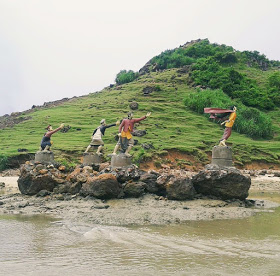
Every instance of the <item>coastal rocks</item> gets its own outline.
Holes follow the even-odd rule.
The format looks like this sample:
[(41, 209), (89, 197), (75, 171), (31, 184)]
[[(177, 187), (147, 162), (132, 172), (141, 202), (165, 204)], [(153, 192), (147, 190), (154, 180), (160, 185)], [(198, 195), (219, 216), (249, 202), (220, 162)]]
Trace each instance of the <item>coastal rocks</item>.
[(168, 199), (181, 200), (193, 199), (193, 198), (196, 193), (192, 183), (191, 179), (187, 177), (181, 178), (171, 177), (166, 186), (166, 194)]
[(197, 175), (193, 176), (192, 181), (194, 187), (197, 192), (209, 196), (215, 196), (222, 199), (237, 199), (244, 200), (248, 196), (248, 192), (251, 184), (251, 178), (242, 174), (239, 170), (230, 168), (224, 168), (222, 169), (210, 170), (206, 169), (199, 172)]
[(125, 183), (123, 190), (125, 197), (132, 197), (136, 198), (141, 196), (145, 194), (146, 187), (146, 183), (140, 181), (138, 182), (129, 182)]
[(116, 176), (112, 174), (102, 174), (96, 177), (89, 178), (86, 183), (83, 184), (81, 189), (80, 194), (84, 196), (88, 195), (101, 199), (106, 199), (117, 198), (121, 191), (121, 189), (120, 185), (117, 180)]
[(46, 190), (52, 192), (54, 188), (60, 184), (65, 181), (65, 175), (51, 165), (49, 166), (42, 164), (34, 164), (30, 162), (25, 163), (27, 164), (22, 165), (20, 172), (20, 176), (18, 180), (18, 185), (19, 189), (22, 194), (30, 195), (34, 195), (42, 190)]

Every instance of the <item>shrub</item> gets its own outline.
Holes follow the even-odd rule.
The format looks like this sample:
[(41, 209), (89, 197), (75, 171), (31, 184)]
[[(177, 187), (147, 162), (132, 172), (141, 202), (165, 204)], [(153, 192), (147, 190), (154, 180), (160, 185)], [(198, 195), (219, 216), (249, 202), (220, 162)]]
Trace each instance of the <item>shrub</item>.
[(0, 155), (0, 171), (2, 171), (6, 169), (7, 167), (8, 158), (6, 156), (2, 155)]
[[(190, 94), (185, 100), (185, 105), (192, 110), (203, 115), (205, 106), (206, 107), (227, 108), (235, 104), (238, 108), (237, 118), (235, 123), (233, 127), (234, 130), (240, 133), (245, 134), (253, 138), (272, 138), (272, 125), (270, 117), (266, 114), (262, 112), (255, 108), (246, 107), (245, 105), (237, 101), (234, 101), (221, 90), (214, 90), (209, 89), (205, 90), (199, 90), (195, 93)], [(204, 114), (205, 116), (209, 117), (209, 114)]]
[(127, 83), (131, 82), (137, 78), (138, 77), (138, 73), (135, 72), (131, 70), (127, 71), (125, 70), (121, 70), (117, 75), (115, 80), (118, 85)]

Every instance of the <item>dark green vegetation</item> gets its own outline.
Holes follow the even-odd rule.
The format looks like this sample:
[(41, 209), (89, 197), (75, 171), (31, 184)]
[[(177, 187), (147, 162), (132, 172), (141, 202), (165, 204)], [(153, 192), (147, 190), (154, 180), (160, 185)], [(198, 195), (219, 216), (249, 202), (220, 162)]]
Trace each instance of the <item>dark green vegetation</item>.
[[(276, 61), (270, 61), (264, 56), (256, 52), (237, 52), (233, 48), (224, 45), (210, 44), (207, 39), (195, 42), (189, 43), (177, 49), (167, 51), (149, 61), (137, 74), (132, 71), (122, 71), (117, 75), (116, 86), (104, 89), (98, 93), (92, 93), (87, 96), (72, 99), (52, 108), (36, 108), (27, 114), (22, 113), (17, 115), (18, 119), (31, 115), (31, 119), (0, 130), (1, 145), (0, 154), (8, 157), (20, 154), (16, 149), (23, 148), (31, 152), (36, 152), (47, 124), (52, 124), (55, 129), (62, 122), (69, 126), (69, 130), (64, 133), (59, 132), (53, 135), (52, 139), (54, 143), (53, 148), (57, 160), (71, 167), (80, 161), (83, 152), (89, 143), (92, 132), (99, 124), (101, 118), (105, 118), (108, 124), (112, 123), (119, 119), (125, 118), (131, 101), (138, 101), (139, 109), (134, 112), (135, 117), (141, 117), (151, 110), (152, 116), (139, 124), (138, 129), (145, 129), (147, 133), (144, 137), (135, 137), (138, 141), (138, 145), (133, 149), (134, 161), (141, 164), (150, 159), (156, 167), (165, 162), (178, 167), (190, 167), (200, 164), (208, 163), (212, 147), (217, 144), (223, 133), (223, 127), (210, 121), (207, 116), (202, 115), (203, 107), (216, 107), (227, 108), (233, 104), (237, 105), (238, 111), (233, 133), (228, 142), (233, 147), (235, 163), (241, 166), (246, 164), (267, 163), (268, 167), (279, 163), (280, 147), (279, 71), (280, 62)], [(117, 127), (112, 127), (106, 131), (104, 138), (105, 146), (105, 156), (113, 151), (116, 142), (115, 137), (118, 131)]]

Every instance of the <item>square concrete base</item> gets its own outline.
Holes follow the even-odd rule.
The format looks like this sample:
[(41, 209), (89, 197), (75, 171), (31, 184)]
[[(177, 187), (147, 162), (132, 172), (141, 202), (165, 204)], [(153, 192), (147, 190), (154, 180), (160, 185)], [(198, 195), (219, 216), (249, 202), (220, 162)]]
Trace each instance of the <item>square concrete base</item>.
[(111, 161), (111, 166), (112, 168), (123, 167), (128, 167), (132, 165), (132, 157), (129, 157), (122, 153), (121, 154), (113, 155), (112, 154)]
[(83, 156), (83, 165), (86, 166), (90, 166), (96, 164), (100, 164), (102, 163), (101, 156), (95, 153), (84, 153)]
[(36, 151), (35, 158), (35, 162), (37, 162), (45, 164), (53, 164), (54, 162), (54, 155), (52, 151), (38, 151), (37, 153)]
[(217, 165), (220, 167), (233, 167), (232, 158), (232, 151), (230, 147), (224, 146), (214, 146), (212, 150), (212, 160), (211, 164), (216, 165)]

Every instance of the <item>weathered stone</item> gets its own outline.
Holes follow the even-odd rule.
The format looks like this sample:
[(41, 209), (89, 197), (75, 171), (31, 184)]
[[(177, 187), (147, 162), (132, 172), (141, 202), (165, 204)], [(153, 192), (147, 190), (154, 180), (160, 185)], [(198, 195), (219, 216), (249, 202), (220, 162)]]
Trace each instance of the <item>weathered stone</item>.
[(104, 162), (106, 163), (101, 163), (99, 167), (99, 171), (101, 171), (110, 166), (110, 163), (108, 162)]
[(114, 168), (128, 167), (132, 165), (132, 157), (129, 157), (122, 153), (121, 154), (113, 155), (112, 154), (111, 161), (111, 167)]
[(83, 156), (83, 165), (86, 166), (90, 166), (94, 164), (98, 164), (102, 163), (101, 156), (95, 153), (84, 153)]
[(145, 173), (140, 177), (140, 181), (146, 183), (146, 186), (147, 192), (152, 193), (158, 193), (159, 189), (158, 185), (156, 181), (157, 181), (158, 175), (149, 173)]
[(114, 172), (115, 176), (116, 174), (117, 180), (118, 182), (123, 183), (132, 180), (132, 181), (136, 181), (139, 180), (140, 176), (141, 173), (140, 173), (139, 169), (133, 166), (133, 167), (124, 168), (120, 169), (115, 169)]
[(195, 194), (195, 190), (192, 183), (191, 179), (187, 177), (181, 178), (171, 177), (169, 181), (166, 186), (166, 192), (168, 199), (180, 200), (193, 199), (193, 198)]
[(39, 191), (36, 195), (38, 197), (43, 197), (47, 196), (51, 194), (49, 191), (45, 190), (43, 190)]
[(169, 179), (170, 179), (172, 175), (164, 174), (166, 175), (162, 175), (158, 177), (156, 182), (157, 184), (158, 189), (157, 194), (160, 195), (166, 195), (166, 186), (169, 181)]
[(225, 168), (218, 170), (205, 170), (201, 171), (192, 178), (192, 182), (195, 189), (197, 193), (199, 193), (210, 196), (214, 196), (218, 197), (222, 199), (239, 199), (244, 200), (248, 196), (248, 192), (251, 184), (251, 177), (243, 175), (240, 171), (236, 169)]
[(67, 168), (63, 165), (59, 166), (58, 170), (63, 171), (67, 170), (65, 169)]
[(49, 172), (48, 171), (47, 169), (42, 169), (38, 172), (42, 175), (43, 175)]
[(125, 183), (124, 190), (125, 197), (132, 197), (136, 198), (141, 196), (145, 193), (146, 185), (147, 187), (146, 183), (142, 182), (138, 181), (140, 182), (129, 182)]
[(138, 130), (134, 129), (134, 131), (132, 133), (133, 136), (141, 137), (145, 135), (146, 135), (146, 130)]
[(66, 183), (62, 185), (58, 185), (58, 186), (54, 188), (53, 192), (56, 194), (64, 194), (62, 193), (76, 194), (80, 192), (82, 185), (82, 183), (80, 182), (76, 182), (74, 183), (70, 182), (66, 182)]
[(90, 166), (84, 166), (83, 169), (83, 173), (88, 174), (92, 173), (93, 172), (93, 168)]
[(36, 151), (35, 158), (35, 162), (38, 162), (44, 164), (53, 164), (54, 162), (54, 156), (53, 152), (49, 151), (38, 151), (37, 153)]
[(0, 182), (0, 188), (4, 188), (5, 187), (5, 183), (4, 182)]
[(134, 101), (129, 104), (130, 109), (135, 110), (139, 109), (138, 108), (138, 103)]
[(81, 195), (86, 196), (88, 195), (93, 196), (97, 198), (104, 199), (117, 198), (121, 190), (120, 184), (118, 182), (116, 178), (117, 177), (112, 174), (102, 174), (96, 177), (89, 178), (87, 182), (82, 185), (82, 187), (81, 192), (80, 190)]

